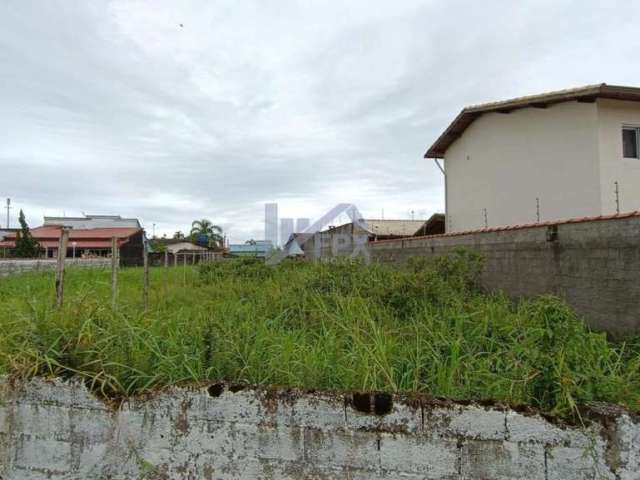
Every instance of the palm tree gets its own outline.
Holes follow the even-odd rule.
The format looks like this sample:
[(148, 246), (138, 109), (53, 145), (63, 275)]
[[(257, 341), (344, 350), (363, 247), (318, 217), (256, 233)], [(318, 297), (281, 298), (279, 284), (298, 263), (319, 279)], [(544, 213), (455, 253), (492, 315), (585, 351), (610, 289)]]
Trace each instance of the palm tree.
[(206, 235), (208, 238), (209, 247), (215, 248), (223, 246), (223, 238), (222, 234), (223, 232), (222, 228), (213, 224), (209, 219), (202, 219), (192, 221), (192, 226), (190, 234), (193, 242), (198, 235)]

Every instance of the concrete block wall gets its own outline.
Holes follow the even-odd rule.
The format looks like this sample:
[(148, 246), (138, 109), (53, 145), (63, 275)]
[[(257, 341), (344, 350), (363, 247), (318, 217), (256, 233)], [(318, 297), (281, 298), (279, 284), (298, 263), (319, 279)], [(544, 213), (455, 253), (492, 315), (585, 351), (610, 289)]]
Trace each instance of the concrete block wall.
[[(56, 267), (56, 259), (0, 259), (0, 277), (5, 277), (10, 275), (28, 272), (49, 271), (54, 271)], [(71, 259), (69, 258), (65, 260), (65, 267), (111, 267), (111, 260), (108, 258), (95, 258), (79, 259), (81, 258)]]
[[(501, 290), (514, 299), (549, 293), (563, 297), (593, 328), (620, 335), (640, 332), (640, 218), (640, 214), (621, 218), (563, 223), (552, 226), (544, 225), (506, 230), (374, 242), (369, 244), (369, 254), (374, 261), (401, 262), (412, 256), (435, 256), (447, 254), (458, 248), (462, 247), (480, 252), (486, 260), (481, 282), (488, 290)], [(555, 228), (555, 237), (549, 237)]]
[(0, 477), (4, 480), (21, 479), (298, 479), (491, 479), (531, 479), (550, 480), (597, 479), (628, 480), (640, 478), (640, 426), (637, 419), (623, 410), (601, 405), (584, 414), (593, 420), (584, 429), (551, 423), (539, 416), (495, 407), (438, 402), (419, 397), (293, 391), (243, 388), (220, 384), (188, 388), (174, 388), (145, 399), (130, 399), (119, 405), (108, 405), (95, 398), (81, 384), (37, 379), (22, 384), (0, 383)]

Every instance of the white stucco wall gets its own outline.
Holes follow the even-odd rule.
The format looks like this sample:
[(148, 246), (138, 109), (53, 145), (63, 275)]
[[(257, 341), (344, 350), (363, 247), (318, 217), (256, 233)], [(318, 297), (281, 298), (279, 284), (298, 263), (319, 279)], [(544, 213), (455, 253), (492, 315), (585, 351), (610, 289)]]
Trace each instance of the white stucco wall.
[(636, 102), (625, 102), (613, 100), (599, 99), (598, 104), (599, 130), (599, 143), (601, 163), (600, 167), (602, 210), (603, 214), (614, 214), (616, 210), (614, 181), (619, 181), (620, 212), (626, 212), (640, 209), (640, 159), (623, 159), (622, 144), (622, 125), (640, 126), (640, 104)]
[(601, 214), (600, 189), (598, 107), (596, 103), (565, 102), (544, 109), (528, 108), (513, 111), (509, 114), (488, 113), (475, 120), (458, 140), (453, 143), (446, 152), (445, 165), (447, 176), (447, 231), (460, 231), (485, 227), (483, 209), (487, 209), (488, 227), (534, 223), (536, 219), (536, 198), (540, 199), (541, 220), (545, 221)]

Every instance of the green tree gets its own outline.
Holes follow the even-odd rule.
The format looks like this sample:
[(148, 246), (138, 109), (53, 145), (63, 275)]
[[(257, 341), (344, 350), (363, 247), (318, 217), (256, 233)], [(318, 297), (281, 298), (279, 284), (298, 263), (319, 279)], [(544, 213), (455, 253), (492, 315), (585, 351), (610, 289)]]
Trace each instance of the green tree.
[(190, 234), (192, 241), (196, 240), (198, 235), (207, 235), (209, 247), (214, 248), (219, 248), (223, 246), (224, 241), (222, 228), (213, 224), (209, 219), (201, 219), (192, 221), (192, 226)]
[(38, 257), (40, 250), (40, 245), (33, 237), (27, 224), (23, 211), (20, 209), (19, 216), (20, 230), (17, 234), (16, 239), (15, 256), (21, 258), (29, 258)]
[(184, 239), (185, 237), (185, 236), (182, 231), (179, 230), (175, 232), (173, 236), (173, 239)]
[(152, 250), (152, 251), (156, 252), (163, 253), (167, 248), (166, 244), (157, 239), (151, 239), (150, 241), (149, 239), (149, 244)]

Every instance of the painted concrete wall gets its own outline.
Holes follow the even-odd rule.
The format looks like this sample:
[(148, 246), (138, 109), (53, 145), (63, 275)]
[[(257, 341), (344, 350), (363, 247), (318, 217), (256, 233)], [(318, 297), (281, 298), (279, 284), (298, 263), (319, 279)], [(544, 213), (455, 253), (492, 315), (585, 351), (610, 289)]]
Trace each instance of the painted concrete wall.
[[(0, 277), (27, 272), (44, 271), (53, 271), (56, 267), (56, 259), (0, 259)], [(65, 259), (65, 267), (110, 267), (111, 263), (111, 258), (80, 259)]]
[(446, 152), (445, 163), (447, 178), (447, 232), (477, 229), (485, 227), (483, 209), (487, 210), (488, 227), (523, 224), (536, 222), (536, 198), (540, 199), (541, 220), (545, 221), (601, 214), (600, 197), (598, 134), (598, 111), (595, 103), (566, 102), (543, 109), (531, 108), (516, 110), (508, 114), (490, 113), (483, 115), (472, 123), (458, 140), (453, 143)]
[(593, 479), (630, 480), (640, 477), (640, 426), (637, 419), (623, 410), (601, 404), (582, 413), (588, 426), (580, 428), (551, 423), (537, 415), (519, 413), (512, 410), (396, 396), (329, 393), (307, 393), (285, 390), (241, 389), (219, 384), (198, 388), (176, 388), (149, 398), (126, 401), (119, 406), (109, 406), (91, 396), (82, 385), (53, 381), (34, 380), (25, 384), (0, 383), (0, 476), (4, 479), (275, 479), (390, 479), (503, 480), (510, 479), (555, 480)]
[(640, 126), (640, 105), (636, 102), (628, 102), (600, 99), (598, 103), (599, 131), (599, 144), (601, 163), (600, 171), (601, 185), (601, 198), (603, 214), (611, 214), (616, 212), (615, 195), (615, 181), (619, 182), (619, 191), (620, 211), (627, 211), (640, 210), (640, 159), (623, 159), (622, 144), (622, 126)]

